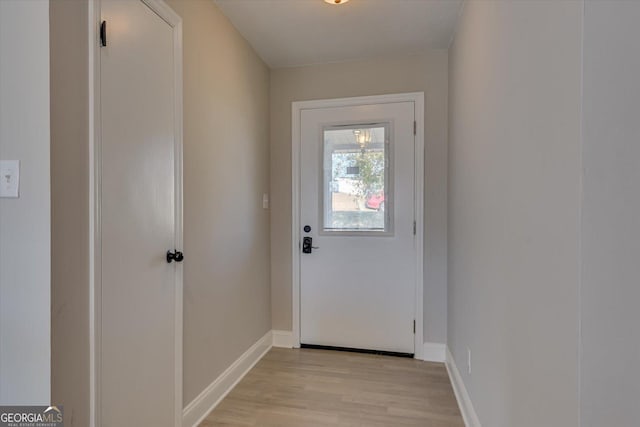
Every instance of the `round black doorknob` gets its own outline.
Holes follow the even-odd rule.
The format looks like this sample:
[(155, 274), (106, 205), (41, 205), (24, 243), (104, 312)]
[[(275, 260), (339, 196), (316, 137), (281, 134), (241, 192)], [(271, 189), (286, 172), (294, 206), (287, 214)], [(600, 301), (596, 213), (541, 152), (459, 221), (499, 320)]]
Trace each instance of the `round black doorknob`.
[(166, 255), (166, 259), (168, 263), (171, 263), (172, 261), (181, 262), (183, 261), (184, 257), (183, 253), (179, 251), (175, 250), (173, 251), (175, 252), (167, 251)]

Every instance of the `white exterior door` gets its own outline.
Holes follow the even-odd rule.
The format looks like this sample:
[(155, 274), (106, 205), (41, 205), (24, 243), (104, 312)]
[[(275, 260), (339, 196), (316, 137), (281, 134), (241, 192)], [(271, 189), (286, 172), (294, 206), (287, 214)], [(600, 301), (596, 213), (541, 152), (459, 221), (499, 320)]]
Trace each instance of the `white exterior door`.
[(106, 24), (106, 46), (100, 48), (101, 181), (100, 185), (101, 273), (98, 409), (102, 427), (174, 426), (181, 415), (177, 407), (182, 385), (178, 369), (181, 362), (178, 350), (180, 316), (181, 264), (167, 261), (167, 251), (180, 250), (180, 188), (179, 121), (176, 112), (176, 61), (181, 60), (174, 47), (176, 29), (141, 0), (101, 0), (101, 15)]
[(303, 109), (301, 113), (300, 168), (300, 344), (415, 354), (414, 335), (416, 272), (416, 258), (414, 182), (415, 139), (414, 132), (415, 102), (397, 102), (393, 103), (325, 108)]

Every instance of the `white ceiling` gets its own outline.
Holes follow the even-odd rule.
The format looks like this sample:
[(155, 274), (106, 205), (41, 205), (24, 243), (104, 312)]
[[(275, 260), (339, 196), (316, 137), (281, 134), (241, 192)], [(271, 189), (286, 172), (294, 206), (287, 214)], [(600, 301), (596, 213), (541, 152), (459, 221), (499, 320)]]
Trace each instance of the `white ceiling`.
[(343, 5), (335, 6), (327, 4), (322, 0), (213, 0), (269, 66), (274, 68), (342, 61), (369, 57), (417, 53), (430, 49), (446, 49), (453, 34), (462, 0), (351, 0)]

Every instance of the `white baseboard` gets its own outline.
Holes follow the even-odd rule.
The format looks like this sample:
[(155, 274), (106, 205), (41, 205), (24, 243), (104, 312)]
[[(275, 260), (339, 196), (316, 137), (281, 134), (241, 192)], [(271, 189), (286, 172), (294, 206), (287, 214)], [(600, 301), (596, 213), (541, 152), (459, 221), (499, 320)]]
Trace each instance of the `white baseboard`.
[(190, 403), (183, 409), (183, 427), (197, 427), (204, 419), (220, 402), (262, 357), (271, 349), (273, 340), (273, 333), (269, 331), (243, 354), (212, 383)]
[(292, 331), (278, 330), (272, 330), (273, 340), (273, 346), (276, 347), (289, 348), (293, 348), (293, 335)]
[(432, 362), (446, 363), (446, 344), (441, 343), (437, 343), (425, 342), (423, 348), (422, 360)]
[(449, 349), (446, 347), (446, 366), (461, 413), (466, 427), (481, 427), (479, 419), (475, 411), (470, 397), (465, 386), (461, 376), (456, 366), (455, 361)]

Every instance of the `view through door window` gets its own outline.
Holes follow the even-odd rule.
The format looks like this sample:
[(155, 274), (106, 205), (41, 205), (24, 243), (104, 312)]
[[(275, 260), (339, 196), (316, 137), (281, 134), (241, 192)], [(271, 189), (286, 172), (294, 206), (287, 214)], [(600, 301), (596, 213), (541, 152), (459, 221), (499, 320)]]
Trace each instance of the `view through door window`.
[(388, 129), (388, 124), (330, 127), (324, 129), (323, 184), (323, 232), (390, 232), (391, 195), (389, 181), (390, 171)]

